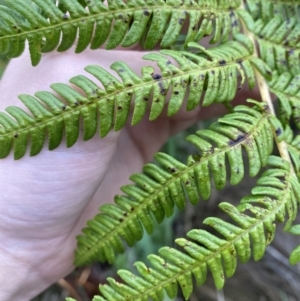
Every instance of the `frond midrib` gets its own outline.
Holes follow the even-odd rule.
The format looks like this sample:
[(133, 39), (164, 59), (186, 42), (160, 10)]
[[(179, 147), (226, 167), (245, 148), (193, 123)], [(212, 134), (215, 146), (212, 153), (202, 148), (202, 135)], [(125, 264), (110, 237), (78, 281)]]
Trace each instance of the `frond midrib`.
[(102, 16), (106, 17), (109, 15), (114, 15), (118, 13), (132, 13), (139, 11), (143, 11), (146, 9), (152, 10), (159, 9), (168, 9), (174, 11), (200, 11), (206, 13), (223, 14), (238, 8), (228, 9), (218, 9), (220, 8), (214, 9), (201, 8), (201, 7), (198, 8), (182, 7), (181, 8), (170, 6), (166, 4), (159, 6), (150, 6), (139, 8), (141, 7), (126, 8), (124, 9), (122, 8), (114, 10), (92, 14), (91, 12), (87, 11), (90, 15), (79, 17), (74, 19), (64, 20), (60, 23), (53, 26), (50, 22), (49, 26), (31, 30), (25, 31), (21, 33), (12, 34), (1, 36), (1, 30), (0, 33), (0, 40), (13, 38), (25, 36), (32, 34), (36, 34), (48, 30), (53, 30), (61, 27), (65, 25), (76, 25), (77, 22), (87, 21), (90, 22), (95, 22), (97, 21), (92, 19), (97, 18)]
[[(265, 215), (264, 218), (260, 219), (255, 223), (248, 228), (244, 229), (243, 233), (240, 234), (235, 238), (231, 240), (226, 244), (221, 247), (216, 251), (206, 257), (206, 259), (202, 261), (198, 261), (194, 264), (189, 267), (189, 268), (182, 270), (174, 276), (169, 278), (169, 276), (166, 281), (161, 281), (158, 286), (163, 288), (167, 286), (167, 284), (173, 281), (177, 281), (177, 278), (182, 277), (182, 276), (192, 272), (194, 268), (198, 267), (201, 263), (205, 263), (212, 259), (221, 254), (221, 252), (227, 249), (247, 233), (250, 233), (252, 229), (253, 229), (266, 220), (271, 216), (273, 216), (277, 212), (281, 210), (282, 206), (284, 206), (288, 200), (289, 194), (285, 192), (291, 189), (291, 184), (288, 178), (287, 183), (289, 183), (286, 188), (281, 194), (283, 198), (279, 205), (271, 211), (268, 211), (268, 214)], [(144, 292), (138, 295), (130, 296), (132, 297), (126, 301), (135, 301), (132, 298), (147, 296), (154, 291), (156, 286), (153, 286), (153, 288), (150, 288)], [(289, 173), (289, 177), (292, 175)]]
[[(34, 127), (43, 126), (50, 122), (55, 122), (56, 119), (60, 119), (67, 115), (78, 111), (80, 114), (80, 110), (84, 107), (87, 107), (96, 103), (102, 99), (109, 98), (113, 97), (114, 98), (119, 94), (127, 91), (129, 92), (144, 86), (149, 85), (154, 85), (152, 84), (159, 81), (153, 80), (151, 81), (143, 82), (139, 84), (135, 84), (129, 87), (124, 86), (124, 88), (114, 91), (94, 100), (87, 98), (91, 102), (80, 104), (76, 107), (72, 107), (68, 105), (68, 109), (64, 111), (60, 114), (47, 119), (41, 121), (37, 121), (34, 125), (30, 125), (26, 127), (24, 127), (19, 130), (6, 131), (4, 134), (0, 134), (0, 138), (10, 136), (13, 132), (13, 134), (17, 133), (19, 134), (23, 132), (27, 132)], [(220, 65), (204, 67), (199, 67), (199, 69), (194, 70), (182, 71), (176, 75), (164, 76), (162, 77), (161, 82), (167, 81), (173, 79), (180, 78), (186, 75), (191, 75), (197, 73), (201, 71), (207, 71), (214, 70), (218, 68), (226, 68), (230, 67), (234, 65), (240, 65), (235, 61), (233, 62), (229, 62), (222, 66)], [(251, 59), (254, 55), (249, 55), (244, 57), (239, 57), (239, 61), (241, 58), (243, 61)], [(84, 93), (83, 96), (87, 96)], [(168, 91), (171, 89), (169, 87)]]
[(134, 213), (130, 214), (123, 218), (123, 222), (117, 226), (107, 235), (101, 238), (97, 244), (91, 244), (90, 250), (84, 250), (84, 252), (80, 252), (80, 260), (77, 260), (76, 263), (79, 267), (81, 262), (86, 262), (86, 258), (90, 257), (90, 253), (94, 253), (95, 249), (102, 248), (102, 245), (106, 245), (106, 241), (110, 241), (110, 237), (114, 237), (115, 235), (119, 235), (118, 230), (131, 219), (135, 216), (139, 217), (139, 216), (143, 214), (143, 208), (148, 206), (156, 196), (172, 183), (177, 181), (182, 175), (187, 174), (197, 166), (209, 160), (211, 157), (216, 156), (220, 153), (225, 152), (229, 149), (234, 147), (237, 145), (241, 144), (249, 137), (255, 134), (255, 133), (260, 126), (260, 124), (267, 121), (268, 115), (262, 115), (261, 119), (255, 124), (249, 134), (245, 135), (244, 139), (219, 150), (211, 154), (201, 158), (200, 161), (190, 166), (187, 166), (185, 170), (181, 172), (178, 171), (176, 175), (165, 183), (142, 203), (134, 209)]

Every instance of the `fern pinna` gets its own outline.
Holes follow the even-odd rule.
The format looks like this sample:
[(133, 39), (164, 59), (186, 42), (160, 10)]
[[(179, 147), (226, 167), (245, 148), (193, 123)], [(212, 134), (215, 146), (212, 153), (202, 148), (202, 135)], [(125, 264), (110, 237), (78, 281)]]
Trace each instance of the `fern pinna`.
[[(228, 203), (220, 203), (219, 206), (236, 224), (229, 223), (217, 218), (206, 218), (203, 223), (215, 229), (223, 237), (220, 238), (204, 230), (191, 230), (187, 235), (190, 240), (182, 238), (177, 239), (176, 243), (184, 249), (184, 253), (173, 248), (165, 247), (159, 250), (160, 256), (154, 255), (147, 256), (153, 268), (147, 267), (143, 262), (134, 263), (140, 275), (140, 277), (122, 269), (118, 273), (124, 283), (118, 283), (113, 278), (108, 278), (109, 285), (100, 285), (100, 290), (104, 297), (97, 297), (93, 300), (101, 301), (146, 300), (150, 297), (154, 300), (164, 300), (164, 289), (171, 299), (177, 295), (178, 283), (182, 289), (184, 297), (188, 300), (193, 288), (192, 276), (194, 276), (198, 285), (204, 284), (206, 278), (207, 270), (211, 271), (216, 287), (220, 289), (224, 284), (225, 275), (230, 278), (235, 271), (238, 257), (241, 262), (247, 262), (253, 253), (254, 260), (259, 260), (264, 254), (266, 247), (273, 240), (275, 229), (274, 220), (284, 221), (287, 213), (289, 220), (286, 226), (288, 229), (290, 221), (294, 220), (299, 203), (300, 191), (299, 183), (296, 177), (291, 175), (289, 163), (277, 157), (270, 156), (268, 160), (270, 168), (262, 174), (257, 183), (256, 187), (252, 189), (251, 195), (243, 198), (238, 208)], [(247, 216), (244, 211), (248, 211), (252, 214)]]
[[(135, 126), (146, 116), (152, 121), (158, 118), (166, 107), (168, 116), (175, 115), (184, 104), (187, 111), (220, 102), (232, 110), (207, 128), (188, 136), (187, 140), (198, 149), (198, 153), (190, 156), (185, 164), (164, 153), (158, 153), (154, 156), (156, 163), (146, 163), (142, 172), (133, 174), (130, 178), (133, 184), (121, 187), (123, 194), (115, 196), (115, 204), (101, 205), (99, 214), (89, 221), (78, 237), (75, 265), (80, 266), (99, 261), (113, 263), (118, 253), (125, 251), (125, 244), (132, 246), (143, 237), (144, 230), (152, 234), (156, 220), (159, 224), (166, 217), (173, 216), (174, 208), (185, 209), (186, 199), (194, 205), (210, 198), (212, 184), (221, 191), (229, 179), (231, 185), (238, 185), (245, 175), (243, 153), (246, 151), (250, 177), (259, 176), (256, 187), (235, 207), (228, 203), (220, 203), (219, 207), (232, 218), (232, 223), (211, 217), (203, 221), (221, 235), (217, 236), (207, 231), (195, 229), (187, 233), (188, 239), (180, 238), (175, 241), (185, 252), (167, 247), (159, 249), (160, 255), (149, 255), (150, 267), (141, 262), (135, 262), (139, 275), (123, 270), (118, 271), (123, 283), (108, 277), (108, 284), (100, 286), (101, 296), (96, 296), (93, 300), (164, 300), (164, 290), (171, 299), (176, 297), (179, 283), (185, 299), (189, 298), (193, 288), (192, 275), (199, 286), (205, 282), (207, 271), (211, 271), (217, 288), (223, 288), (225, 277), (231, 277), (235, 271), (238, 259), (243, 263), (248, 261), (252, 255), (255, 260), (260, 260), (275, 234), (275, 222), (287, 221), (284, 229), (299, 236), (299, 225), (293, 225), (299, 205), (300, 187), (299, 135), (293, 130), (300, 125), (299, 93), (300, 89), (299, 42), (299, 1), (253, 0), (216, 0), (212, 1), (188, 0), (128, 0), (109, 0), (106, 5), (102, 0), (5, 0), (7, 6), (0, 6), (0, 52), (12, 59), (22, 54), (28, 41), (32, 64), (37, 65), (45, 52), (67, 50), (76, 44), (75, 53), (81, 53), (88, 47), (95, 50), (102, 46), (109, 50), (119, 46), (128, 47), (139, 43), (143, 49), (153, 49), (159, 45), (160, 51), (145, 54), (144, 59), (155, 63), (160, 71), (151, 66), (143, 66), (139, 77), (125, 62), (118, 61), (111, 65), (112, 72), (94, 64), (84, 68), (94, 79), (80, 74), (70, 79), (71, 85), (56, 83), (50, 86), (54, 92), (39, 91), (33, 96), (23, 94), (19, 96), (28, 111), (15, 107), (6, 107), (6, 113), (0, 113), (0, 158), (6, 158), (13, 150), (15, 159), (21, 159), (25, 154), (30, 140), (30, 156), (38, 155), (48, 138), (50, 151), (59, 146), (65, 131), (67, 148), (73, 146), (79, 135), (79, 119), (83, 118), (84, 140), (90, 140), (99, 129), (99, 137), (105, 137), (111, 130), (120, 131), (128, 121)], [(262, 103), (250, 99), (248, 105), (239, 105), (232, 108), (229, 104), (246, 82), (251, 90), (257, 83), (261, 93)], [(300, 247), (291, 253), (290, 261), (293, 265), (300, 260)], [(214, 46), (206, 49), (198, 43), (207, 35)], [(274, 112), (270, 91), (278, 98), (278, 113)], [(280, 155), (272, 155), (275, 142)]]
[[(5, 110), (15, 119), (10, 118), (7, 114), (0, 113), (0, 158), (6, 158), (13, 146), (15, 159), (20, 159), (26, 152), (27, 145), (30, 137), (32, 142), (30, 152), (32, 156), (38, 154), (43, 147), (47, 130), (49, 137), (49, 150), (55, 149), (61, 142), (65, 128), (67, 146), (71, 147), (77, 140), (79, 133), (79, 118), (83, 116), (84, 128), (84, 141), (92, 138), (98, 129), (97, 122), (99, 115), (100, 131), (100, 136), (105, 137), (112, 127), (117, 131), (121, 129), (127, 121), (133, 100), (134, 111), (131, 123), (135, 126), (145, 115), (148, 102), (152, 100), (149, 120), (154, 120), (160, 115), (165, 105), (168, 91), (172, 89), (172, 94), (168, 104), (168, 115), (171, 116), (177, 113), (182, 106), (185, 96), (189, 90), (186, 109), (191, 110), (198, 106), (202, 95), (206, 89), (202, 105), (207, 106), (214, 102), (227, 102), (233, 99), (238, 88), (237, 70), (242, 76), (242, 84), (246, 77), (251, 88), (255, 85), (253, 68), (258, 68), (265, 76), (269, 76), (269, 71), (258, 58), (252, 56), (253, 48), (251, 43), (244, 36), (236, 35), (236, 41), (229, 41), (221, 47), (214, 48), (206, 51), (199, 46), (190, 44), (196, 48), (196, 53), (182, 51), (164, 50), (159, 53), (145, 54), (144, 59), (155, 61), (160, 69), (162, 74), (155, 74), (152, 67), (143, 67), (142, 71), (143, 75), (140, 79), (124, 62), (116, 62), (111, 67), (121, 78), (122, 82), (99, 66), (87, 66), (86, 70), (101, 82), (105, 90), (101, 89), (99, 85), (82, 75), (73, 78), (69, 81), (83, 91), (84, 95), (67, 85), (58, 83), (50, 86), (60, 96), (64, 98), (65, 103), (52, 93), (43, 91), (37, 92), (34, 97), (29, 95), (20, 95), (19, 97), (32, 114), (32, 117), (17, 107), (9, 107)], [(169, 58), (174, 59), (178, 66), (174, 65)], [(207, 57), (201, 57), (202, 53)]]
[(66, 51), (74, 44), (78, 33), (78, 39), (75, 53), (83, 52), (90, 44), (91, 49), (97, 49), (105, 43), (105, 49), (112, 49), (118, 46), (128, 47), (143, 39), (143, 46), (147, 49), (153, 49), (158, 42), (164, 48), (173, 44), (176, 40), (186, 19), (190, 18), (188, 33), (186, 37), (186, 44), (191, 41), (199, 41), (203, 36), (213, 34), (212, 41), (227, 40), (230, 34), (238, 32), (238, 25), (241, 18), (249, 22), (250, 16), (239, 8), (239, 0), (210, 1), (209, 6), (205, 1), (157, 0), (129, 0), (126, 4), (121, 0), (114, 0), (108, 1), (108, 6), (104, 5), (102, 0), (83, 0), (79, 1), (65, 0), (54, 1), (50, 0), (34, 0), (32, 6), (23, 0), (6, 0), (10, 8), (1, 6), (0, 15), (0, 53), (7, 53), (8, 57), (15, 58), (23, 53), (25, 46), (25, 41), (28, 40), (32, 64), (37, 65), (41, 58), (41, 53), (55, 50), (60, 51)]

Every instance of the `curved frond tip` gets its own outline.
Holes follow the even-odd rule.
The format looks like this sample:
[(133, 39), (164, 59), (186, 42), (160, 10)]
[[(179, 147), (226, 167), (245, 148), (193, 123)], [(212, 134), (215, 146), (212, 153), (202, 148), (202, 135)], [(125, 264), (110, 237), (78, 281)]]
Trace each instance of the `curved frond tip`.
[(184, 24), (189, 21), (188, 30), (185, 41), (185, 46), (191, 41), (198, 42), (203, 36), (212, 35), (211, 42), (227, 41), (230, 34), (240, 33), (239, 21), (241, 17), (249, 27), (253, 27), (253, 21), (247, 12), (238, 8), (241, 0), (218, 0), (210, 1), (208, 6), (206, 2), (194, 0), (160, 0), (156, 1), (132, 0), (125, 2), (121, 0), (116, 1), (108, 0), (106, 5), (100, 0), (62, 0), (58, 1), (46, 0), (31, 0), (35, 4), (30, 5), (26, 0), (5, 0), (9, 7), (0, 6), (0, 52), (11, 58), (17, 57), (24, 51), (25, 41), (28, 41), (33, 66), (40, 62), (42, 52), (59, 51), (65, 51), (73, 45), (78, 37), (76, 53), (84, 51), (89, 45), (91, 49), (98, 49), (101, 45), (105, 44), (106, 49), (112, 49), (118, 46), (128, 47), (140, 41), (145, 49), (153, 49), (158, 42), (161, 48), (170, 47), (177, 39)]
[[(26, 152), (29, 139), (31, 140), (30, 156), (40, 153), (48, 133), (49, 149), (52, 150), (59, 146), (65, 131), (67, 147), (71, 147), (78, 139), (79, 131), (79, 119), (83, 118), (84, 140), (88, 140), (94, 136), (100, 124), (100, 137), (106, 136), (111, 129), (120, 130), (127, 122), (131, 108), (133, 108), (132, 126), (136, 124), (147, 114), (148, 103), (151, 103), (149, 119), (154, 120), (160, 116), (164, 107), (168, 106), (168, 115), (171, 116), (177, 113), (184, 103), (186, 97), (186, 108), (189, 112), (199, 105), (202, 96), (205, 92), (202, 105), (207, 106), (215, 102), (227, 102), (233, 99), (238, 89), (238, 73), (242, 74), (242, 84), (247, 78), (250, 88), (254, 86), (254, 67), (267, 76), (271, 73), (264, 63), (257, 58), (252, 56), (253, 48), (245, 36), (237, 35), (236, 40), (208, 50), (204, 50), (195, 44), (197, 53), (181, 51), (164, 50), (159, 53), (150, 53), (143, 58), (156, 62), (162, 73), (156, 75), (152, 67), (142, 67), (142, 78), (136, 74), (123, 62), (116, 62), (111, 67), (120, 77), (121, 81), (104, 69), (98, 66), (89, 66), (84, 69), (102, 83), (102, 88), (98, 84), (82, 75), (74, 77), (70, 81), (77, 90), (65, 84), (57, 83), (50, 86), (60, 97), (45, 91), (36, 92), (35, 97), (28, 95), (18, 96), (31, 113), (31, 115), (17, 107), (10, 107), (6, 109), (7, 113), (0, 113), (0, 158), (6, 157), (13, 147), (15, 159), (20, 159)], [(176, 63), (172, 63), (169, 59), (174, 59)]]
[(177, 244), (185, 250), (185, 252), (172, 248), (164, 247), (159, 250), (160, 256), (152, 254), (147, 257), (152, 267), (148, 267), (143, 263), (138, 261), (134, 264), (138, 271), (139, 276), (125, 270), (119, 270), (118, 273), (123, 282), (118, 282), (108, 277), (108, 284), (100, 285), (101, 296), (97, 296), (93, 300), (102, 301), (138, 301), (151, 300), (160, 301), (164, 300), (164, 290), (172, 300), (177, 296), (179, 285), (186, 300), (191, 294), (193, 287), (193, 277), (198, 285), (202, 285), (206, 281), (207, 270), (211, 271), (217, 289), (223, 288), (225, 277), (231, 277), (236, 270), (238, 259), (243, 263), (247, 262), (252, 255), (255, 260), (261, 259), (264, 254), (266, 248), (274, 238), (276, 221), (284, 221), (288, 214), (289, 223), (296, 218), (300, 197), (300, 187), (296, 178), (291, 175), (289, 163), (277, 157), (270, 157), (268, 162), (271, 168), (262, 174), (250, 196), (243, 198), (240, 206), (236, 207), (228, 203), (221, 203), (219, 206), (234, 222), (226, 222), (218, 218), (208, 217), (203, 223), (215, 229), (220, 235), (216, 236), (205, 230), (191, 230), (187, 235), (189, 239), (181, 238), (176, 240)]
[[(165, 217), (170, 217), (174, 212), (174, 205), (183, 210), (187, 197), (192, 204), (196, 204), (200, 198), (206, 200), (210, 197), (211, 189), (211, 174), (216, 188), (221, 189), (226, 185), (226, 180), (230, 177), (231, 184), (236, 185), (244, 178), (244, 165), (242, 151), (243, 147), (248, 154), (249, 163), (251, 176), (255, 176), (266, 163), (273, 148), (273, 133), (269, 121), (267, 113), (262, 114), (257, 110), (242, 106), (236, 106), (233, 113), (220, 118), (218, 122), (211, 125), (209, 129), (199, 131), (194, 135), (189, 136), (188, 140), (200, 150), (200, 155), (190, 156), (187, 165), (180, 162), (166, 154), (158, 153), (155, 157), (160, 166), (152, 164), (146, 164), (143, 169), (143, 173), (131, 175), (131, 179), (136, 185), (126, 185), (121, 188), (125, 195), (115, 196), (115, 204), (108, 204), (100, 207), (100, 213), (87, 223), (87, 227), (83, 229), (83, 235), (78, 236), (78, 248), (76, 252), (75, 265), (80, 266), (97, 261), (112, 263), (115, 259), (116, 254), (124, 251), (123, 239), (130, 246), (142, 238), (144, 229), (151, 234), (153, 230), (154, 224), (153, 217), (159, 224)], [(226, 159), (229, 164), (230, 175), (227, 174)]]

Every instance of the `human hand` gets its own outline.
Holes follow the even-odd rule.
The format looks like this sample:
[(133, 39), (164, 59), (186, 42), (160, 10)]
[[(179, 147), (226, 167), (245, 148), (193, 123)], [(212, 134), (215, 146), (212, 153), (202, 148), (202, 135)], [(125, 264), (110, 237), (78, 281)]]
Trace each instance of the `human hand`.
[[(99, 206), (113, 200), (113, 196), (119, 192), (119, 187), (127, 183), (130, 174), (140, 171), (143, 166), (172, 134), (182, 130), (204, 116), (207, 118), (216, 113), (220, 107), (213, 107), (200, 113), (200, 107), (191, 112), (186, 112), (184, 105), (179, 113), (169, 119), (164, 112), (155, 122), (149, 122), (146, 117), (135, 127), (128, 125), (119, 132), (111, 132), (104, 138), (100, 139), (97, 135), (85, 143), (80, 136), (78, 141), (71, 149), (67, 149), (64, 143), (50, 153), (46, 146), (38, 156), (31, 157), (27, 154), (20, 161), (14, 161), (12, 155), (0, 161), (0, 269), (0, 300), (29, 300), (51, 284), (72, 271), (73, 254), (76, 246), (75, 238), (88, 220), (96, 214)], [(143, 52), (118, 50), (112, 51), (87, 51), (77, 56), (72, 50), (65, 53), (46, 54), (38, 67), (31, 67), (28, 53), (11, 62), (0, 84), (0, 112), (10, 105), (22, 105), (17, 98), (18, 94), (32, 94), (41, 90), (49, 90), (49, 85), (56, 82), (67, 83), (71, 77), (80, 74), (87, 74), (82, 70), (86, 65), (96, 64), (110, 70), (109, 66), (116, 60), (127, 62), (132, 69), (139, 73), (141, 66), (150, 64), (141, 59)]]

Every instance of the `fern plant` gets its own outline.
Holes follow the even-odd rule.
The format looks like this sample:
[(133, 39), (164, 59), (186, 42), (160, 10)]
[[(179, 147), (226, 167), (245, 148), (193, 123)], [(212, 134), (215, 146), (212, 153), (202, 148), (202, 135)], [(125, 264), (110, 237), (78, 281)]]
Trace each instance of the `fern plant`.
[[(198, 153), (189, 155), (187, 162), (183, 163), (164, 153), (157, 153), (154, 157), (157, 163), (147, 163), (141, 172), (130, 176), (132, 184), (121, 187), (123, 194), (115, 197), (115, 204), (101, 205), (99, 214), (89, 221), (78, 238), (75, 265), (80, 266), (99, 261), (113, 263), (117, 254), (125, 251), (125, 244), (132, 246), (142, 238), (144, 231), (152, 234), (155, 219), (158, 223), (174, 214), (174, 208), (184, 209), (188, 199), (194, 206), (200, 200), (209, 200), (212, 184), (221, 191), (228, 179), (232, 185), (238, 185), (244, 176), (243, 150), (247, 153), (250, 176), (260, 175), (250, 195), (243, 198), (237, 207), (227, 203), (220, 203), (219, 207), (232, 219), (231, 223), (212, 217), (205, 219), (204, 224), (211, 226), (220, 236), (196, 228), (187, 233), (188, 239), (180, 238), (175, 241), (181, 250), (168, 247), (160, 248), (159, 255), (149, 254), (150, 268), (142, 262), (135, 263), (139, 276), (124, 270), (119, 271), (122, 284), (108, 277), (108, 284), (100, 286), (101, 296), (95, 296), (94, 301), (163, 300), (165, 291), (171, 299), (176, 297), (179, 284), (185, 298), (189, 298), (193, 288), (193, 276), (199, 286), (205, 282), (207, 270), (211, 270), (217, 289), (222, 288), (226, 278), (234, 274), (238, 260), (243, 264), (252, 257), (258, 261), (274, 238), (276, 222), (285, 222), (285, 231), (299, 235), (299, 225), (291, 226), (297, 215), (300, 197), (300, 151), (299, 136), (293, 128), (300, 128), (299, 9), (300, 1), (256, 0), (165, 0), (128, 0), (108, 0), (106, 4), (99, 0), (6, 0), (7, 6), (0, 6), (0, 53), (14, 58), (22, 54), (28, 41), (32, 65), (37, 65), (46, 51), (66, 51), (76, 42), (76, 54), (88, 48), (96, 49), (103, 45), (107, 49), (130, 46), (139, 43), (147, 51), (159, 45), (160, 51), (146, 54), (143, 59), (155, 62), (160, 72), (145, 64), (140, 78), (125, 62), (118, 61), (111, 65), (112, 72), (94, 64), (84, 68), (94, 79), (79, 75), (70, 79), (73, 86), (57, 83), (50, 85), (54, 92), (37, 91), (34, 95), (19, 95), (28, 111), (12, 106), (0, 114), (0, 158), (6, 158), (13, 150), (16, 161), (26, 155), (30, 140), (30, 156), (39, 155), (48, 134), (48, 147), (51, 151), (60, 145), (65, 132), (67, 147), (72, 147), (78, 139), (80, 117), (83, 121), (84, 140), (90, 140), (98, 131), (101, 138), (112, 130), (119, 131), (129, 122), (136, 127), (147, 113), (147, 107), (150, 102), (149, 121), (158, 118), (166, 106), (168, 116), (176, 115), (187, 99), (185, 110), (190, 111), (199, 106), (209, 106), (214, 103), (223, 103), (230, 111), (208, 127), (188, 136), (187, 140), (198, 149)], [(248, 100), (248, 104), (230, 106), (237, 92), (246, 82), (251, 90), (257, 85), (261, 93), (262, 101)], [(290, 256), (292, 265), (300, 260), (299, 246)], [(200, 45), (201, 39), (209, 35), (212, 46), (207, 49)], [(269, 93), (276, 95), (279, 109), (276, 113)], [(173, 48), (182, 36), (180, 51)], [(185, 24), (188, 33), (180, 35)], [(274, 141), (279, 154), (274, 155)], [(129, 119), (131, 107), (134, 111), (131, 120)]]

